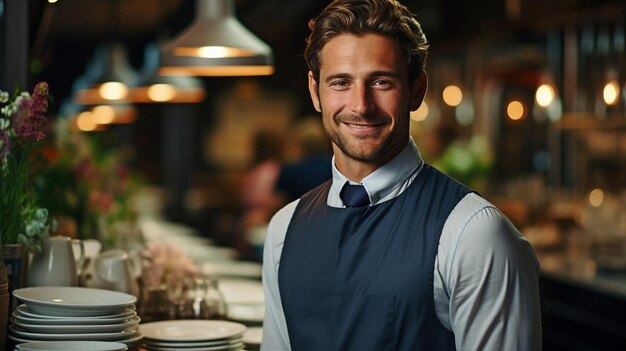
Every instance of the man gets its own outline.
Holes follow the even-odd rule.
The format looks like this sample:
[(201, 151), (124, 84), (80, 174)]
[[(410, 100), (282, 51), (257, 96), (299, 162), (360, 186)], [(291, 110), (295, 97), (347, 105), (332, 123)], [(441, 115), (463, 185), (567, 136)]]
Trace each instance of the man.
[(468, 188), (424, 163), (409, 133), (409, 113), (419, 107), (426, 91), (427, 79), (424, 69), (428, 45), (420, 26), (407, 9), (395, 0), (335, 0), (311, 23), (305, 56), (309, 69), (309, 89), (314, 107), (322, 114), (323, 124), (333, 146), (332, 179), (287, 205), (274, 215), (269, 225), (264, 250), (263, 280), (266, 304), (262, 350), (330, 351), (363, 350), (541, 350), (541, 333), (538, 288), (538, 264), (531, 247), (499, 210)]

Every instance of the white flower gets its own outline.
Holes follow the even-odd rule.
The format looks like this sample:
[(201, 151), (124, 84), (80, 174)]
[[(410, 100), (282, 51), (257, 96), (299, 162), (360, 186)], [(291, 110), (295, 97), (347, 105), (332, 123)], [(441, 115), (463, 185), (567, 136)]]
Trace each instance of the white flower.
[(0, 90), (0, 103), (6, 103), (8, 101), (9, 97), (9, 96), (8, 92), (7, 92)]
[(25, 233), (18, 233), (18, 242), (22, 244), (35, 253), (41, 249), (40, 242), (48, 236), (49, 229), (56, 230), (57, 223), (53, 220), (50, 226), (47, 223), (48, 212), (47, 209), (40, 208), (35, 211), (35, 216), (27, 223), (25, 223)]
[(10, 104), (5, 106), (0, 109), (0, 113), (1, 113), (6, 116), (9, 117), (12, 115), (11, 110), (12, 112), (11, 106)]
[(0, 118), (0, 130), (7, 130), (9, 128), (10, 124), (10, 120), (8, 119)]
[(40, 208), (36, 210), (36, 214), (35, 215), (37, 219), (45, 221), (47, 219), (48, 215), (48, 210), (44, 208)]

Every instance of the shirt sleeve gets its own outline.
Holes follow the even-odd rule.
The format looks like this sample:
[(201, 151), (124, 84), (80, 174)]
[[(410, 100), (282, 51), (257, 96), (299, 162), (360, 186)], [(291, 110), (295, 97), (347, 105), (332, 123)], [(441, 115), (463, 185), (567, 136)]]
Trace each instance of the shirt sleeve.
[(279, 264), (285, 237), (289, 223), (299, 200), (296, 200), (283, 208), (274, 215), (269, 224), (264, 245), (262, 279), (265, 302), (265, 313), (263, 325), (263, 335), (261, 349), (263, 351), (291, 351), (286, 322), (283, 311), (278, 283), (278, 274)]
[(458, 227), (456, 241), (451, 247), (446, 263), (447, 273), (444, 277), (444, 290), (449, 299), (449, 320), (450, 326), (455, 335), (456, 346), (458, 350), (541, 350), (541, 320), (538, 281), (539, 277), (539, 264), (530, 245), (508, 219), (496, 208), (484, 200), (483, 204), (466, 213), (464, 224)]

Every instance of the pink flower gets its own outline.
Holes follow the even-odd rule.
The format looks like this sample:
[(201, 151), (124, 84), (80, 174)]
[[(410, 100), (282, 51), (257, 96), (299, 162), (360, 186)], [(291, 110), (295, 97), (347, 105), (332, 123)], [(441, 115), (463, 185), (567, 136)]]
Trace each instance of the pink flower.
[(14, 116), (13, 120), (15, 132), (21, 142), (25, 142), (30, 141), (39, 142), (45, 139), (46, 135), (45, 130), (47, 119), (45, 115), (48, 105), (48, 96), (49, 90), (46, 82), (40, 82), (35, 87), (32, 96), (28, 99), (22, 99), (19, 108), (19, 112)]
[(98, 212), (103, 213), (109, 213), (113, 205), (114, 200), (112, 196), (105, 192), (93, 190), (92, 191), (89, 196), (89, 202)]
[(39, 82), (35, 87), (33, 91), (33, 95), (30, 101), (30, 108), (33, 114), (45, 114), (47, 110), (48, 105), (48, 101), (49, 89), (47, 82)]
[(151, 285), (155, 285), (164, 284), (172, 286), (183, 281), (184, 279), (198, 275), (200, 272), (198, 268), (188, 256), (175, 244), (169, 242), (159, 241), (154, 241), (149, 243), (148, 247), (144, 255), (148, 258), (144, 263), (143, 276), (146, 282)]

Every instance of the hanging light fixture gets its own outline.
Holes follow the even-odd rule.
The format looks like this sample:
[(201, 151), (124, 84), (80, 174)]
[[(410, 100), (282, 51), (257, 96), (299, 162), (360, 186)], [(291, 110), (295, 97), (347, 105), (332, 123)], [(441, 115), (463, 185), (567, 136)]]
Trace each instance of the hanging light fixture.
[(252, 76), (271, 75), (274, 71), (272, 50), (268, 45), (258, 38), (246, 28), (236, 19), (233, 0), (197, 0), (196, 7), (196, 17), (192, 25), (170, 42), (163, 44), (162, 49), (161, 66), (159, 73), (166, 75), (226, 76)]
[(127, 55), (125, 47), (118, 42), (111, 42), (97, 47), (94, 56), (87, 66), (85, 74), (77, 79), (73, 85), (74, 97), (74, 102), (78, 104), (87, 105), (104, 104), (125, 102), (129, 102), (130, 88), (137, 80), (137, 74), (127, 61)]
[(160, 52), (158, 44), (152, 42), (147, 44), (144, 50), (144, 64), (139, 82), (131, 91), (131, 98), (133, 102), (150, 103), (194, 103), (202, 101), (205, 96), (205, 92), (203, 84), (201, 80), (192, 76), (165, 76), (158, 73), (160, 58)]
[(137, 118), (138, 112), (134, 105), (122, 103), (114, 104), (94, 105), (79, 105), (66, 99), (60, 106), (59, 115), (63, 117), (69, 121), (70, 125), (74, 131), (90, 132), (94, 131), (98, 132), (107, 130), (109, 126), (119, 124), (126, 124), (133, 123)]

